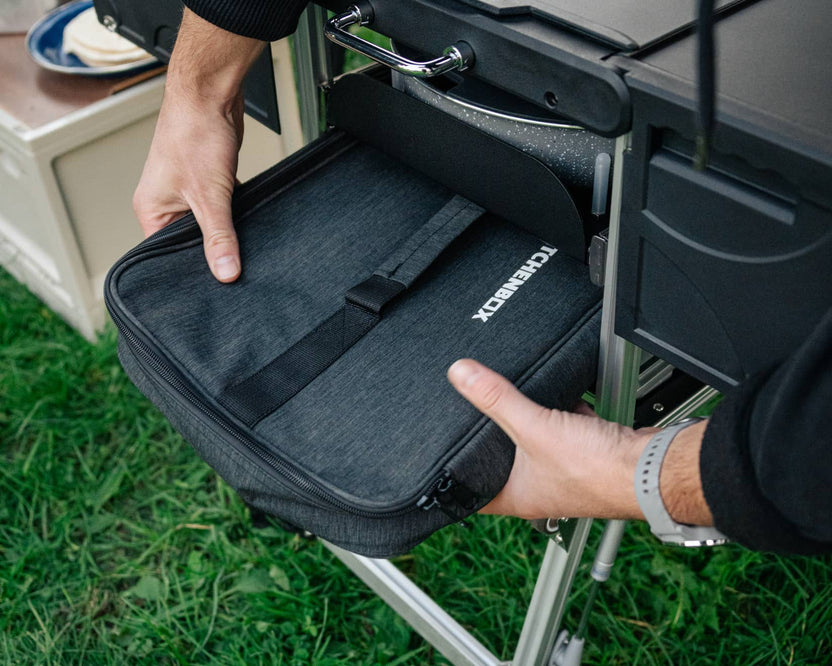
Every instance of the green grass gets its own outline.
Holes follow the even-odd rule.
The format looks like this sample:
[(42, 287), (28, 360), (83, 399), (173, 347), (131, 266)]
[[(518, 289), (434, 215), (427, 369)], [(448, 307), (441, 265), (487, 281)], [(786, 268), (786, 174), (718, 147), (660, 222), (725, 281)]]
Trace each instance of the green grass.
[[(391, 50), (391, 42), (389, 38), (366, 27), (362, 26), (350, 30), (361, 38), (386, 50)], [(343, 71), (349, 72), (364, 66), (371, 64), (372, 60), (351, 50), (346, 50)]]
[[(418, 665), (447, 663), (315, 541), (306, 541), (273, 527), (252, 529), (246, 508), (173, 431), (157, 411), (133, 388), (116, 363), (114, 331), (108, 330), (96, 346), (88, 345), (5, 273), (0, 275), (0, 664), (139, 664)], [(829, 559), (787, 558), (752, 553), (736, 546), (700, 552), (662, 549), (640, 524), (629, 527), (618, 568), (596, 604), (585, 653), (587, 664), (825, 664), (832, 653), (832, 576)], [(518, 520), (478, 517), (472, 531), (448, 528), (396, 562), (493, 651), (509, 660), (546, 542)], [(588, 582), (586, 561), (582, 566), (566, 625), (574, 630)]]

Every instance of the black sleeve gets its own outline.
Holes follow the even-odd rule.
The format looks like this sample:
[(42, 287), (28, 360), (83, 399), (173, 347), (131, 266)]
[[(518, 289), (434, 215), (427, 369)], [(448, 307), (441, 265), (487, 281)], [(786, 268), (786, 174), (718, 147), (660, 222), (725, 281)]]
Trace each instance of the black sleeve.
[(266, 41), (274, 41), (294, 32), (299, 18), (309, 0), (184, 0), (184, 4), (191, 10), (202, 18), (217, 26), (233, 33)]
[(832, 408), (832, 311), (831, 307), (809, 337), (788, 359), (768, 374), (749, 381), (727, 396), (716, 410), (705, 432), (700, 459), (700, 469), (705, 497), (719, 529), (735, 540), (753, 549), (806, 554), (832, 552)]

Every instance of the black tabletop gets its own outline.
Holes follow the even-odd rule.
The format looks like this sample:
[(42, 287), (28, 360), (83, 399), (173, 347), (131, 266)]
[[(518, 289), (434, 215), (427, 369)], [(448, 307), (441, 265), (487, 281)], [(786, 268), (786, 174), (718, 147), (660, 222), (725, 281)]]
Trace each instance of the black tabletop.
[[(715, 35), (717, 46), (717, 89), (724, 102), (757, 110), (783, 126), (790, 125), (808, 137), (816, 136), (818, 147), (832, 148), (832, 3), (827, 0), (802, 0), (798, 3), (788, 0), (761, 0), (719, 20)], [(639, 59), (643, 64), (676, 80), (696, 81), (696, 35), (691, 35)]]
[[(460, 0), (487, 14), (506, 16), (532, 15), (576, 31), (628, 52), (653, 44), (691, 26), (694, 22), (697, 3), (693, 0), (583, 0)], [(717, 0), (715, 6), (721, 11), (749, 1), (747, 0)]]

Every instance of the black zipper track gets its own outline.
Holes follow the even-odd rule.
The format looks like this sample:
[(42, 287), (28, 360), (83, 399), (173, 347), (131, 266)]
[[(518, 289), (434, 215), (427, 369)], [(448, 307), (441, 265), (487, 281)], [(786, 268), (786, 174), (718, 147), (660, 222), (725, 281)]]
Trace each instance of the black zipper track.
[[(183, 398), (187, 404), (221, 428), (249, 451), (264, 462), (293, 487), (308, 495), (346, 512), (356, 515), (369, 517), (386, 516), (392, 517), (412, 512), (419, 508), (414, 504), (400, 509), (388, 510), (375, 510), (359, 509), (345, 502), (320, 486), (290, 464), (267, 451), (259, 442), (248, 435), (199, 398), (187, 381), (180, 377), (179, 373), (166, 364), (152, 349), (131, 330), (127, 326), (124, 320), (112, 306), (112, 300), (107, 293), (105, 299), (114, 321), (123, 339), (128, 344), (129, 350), (138, 356), (157, 378), (161, 380), (175, 391), (175, 395)], [(441, 480), (432, 481), (427, 492), (418, 493), (420, 497), (431, 493)]]

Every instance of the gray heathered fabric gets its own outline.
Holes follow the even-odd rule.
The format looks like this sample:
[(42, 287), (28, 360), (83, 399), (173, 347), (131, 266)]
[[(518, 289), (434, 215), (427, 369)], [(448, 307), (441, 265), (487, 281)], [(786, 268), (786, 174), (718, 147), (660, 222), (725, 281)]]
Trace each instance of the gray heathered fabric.
[(237, 223), (244, 268), (239, 281), (223, 286), (210, 276), (200, 244), (176, 254), (175, 260), (164, 254), (147, 260), (121, 276), (118, 285), (120, 295), (151, 335), (158, 337), (173, 358), (186, 358), (188, 370), (215, 397), (226, 384), (236, 383), (278, 355), (343, 305), (345, 290), (369, 277), (401, 242), (407, 239), (454, 195), (446, 189), (371, 149), (358, 147), (291, 189), (272, 204), (260, 208)]
[[(200, 456), (230, 484), (250, 506), (281, 517), (288, 522), (300, 526), (348, 550), (370, 557), (389, 557), (406, 552), (440, 528), (451, 525), (454, 521), (439, 511), (416, 510), (395, 518), (377, 518), (355, 517), (315, 503), (296, 494), (276, 475), (220, 431), (202, 422), (165, 388), (147, 377), (145, 366), (120, 344), (119, 357), (128, 374), (141, 391), (155, 403), (183, 436), (194, 445)], [(588, 349), (596, 350), (600, 328), (600, 311), (596, 308), (591, 316), (562, 347), (542, 362), (521, 386), (524, 392), (543, 404), (554, 406), (575, 404), (584, 386), (595, 373), (595, 363), (588, 353)], [(514, 447), (507, 437), (492, 421), (481, 418), (473, 428), (465, 446), (455, 458), (451, 467), (455, 476), (481, 497), (472, 512), (484, 506), (504, 485), (513, 463)]]
[[(347, 503), (364, 510), (413, 507), (421, 492), (446, 468), (478, 494), (477, 508), (491, 499), (506, 481), (515, 450), (503, 433), (454, 392), (444, 376), (448, 366), (463, 355), (477, 358), (509, 377), (534, 398), (552, 407), (569, 408), (594, 379), (599, 323), (599, 291), (589, 283), (586, 267), (558, 252), (537, 268), (485, 322), (471, 318), (543, 244), (538, 239), (487, 214), (462, 234), (411, 287), (385, 309), (381, 322), (286, 404), (259, 423), (252, 435), (273, 455), (292, 464)], [(358, 147), (242, 220), (238, 226), (244, 256), (245, 274), (236, 285), (219, 285), (208, 274), (199, 242), (134, 263), (117, 276), (119, 295), (128, 312), (211, 404), (224, 387), (252, 374), (338, 309), (348, 288), (370, 276), (389, 257), (385, 270), (393, 272), (412, 251), (434, 253), (442, 233), (428, 234), (429, 242), (411, 236), (454, 197), (452, 193), (371, 150)], [(128, 373), (202, 455), (249, 503), (363, 555), (386, 556), (406, 550), (452, 519), (439, 511), (410, 510), (397, 517), (354, 515), (292, 491), (276, 472), (158, 382), (126, 348), (119, 351)]]
[[(558, 253), (541, 268), (485, 323), (471, 317), (541, 245), (539, 240), (492, 218), (476, 222), (424, 275), (385, 312), (382, 321), (306, 388), (255, 428), (274, 450), (315, 471), (321, 480), (352, 496), (352, 500), (376, 507), (408, 500), (414, 491), (404, 480), (438, 474), (441, 468), (438, 462), (450, 443), (463, 437), (477, 418), (477, 412), (449, 386), (444, 374), (452, 361), (465, 356), (476, 358), (511, 378), (517, 378), (561, 340), (597, 301), (597, 290), (588, 284), (585, 267)], [(365, 460), (375, 461), (371, 470)]]
[(392, 267), (347, 290), (343, 307), (290, 347), (280, 353), (266, 365), (255, 369), (252, 375), (226, 388), (217, 400), (248, 426), (252, 426), (289, 400), (378, 323), (380, 309), (425, 270), (447, 245), (483, 214), (482, 208), (458, 196), (453, 198), (434, 215), (398, 250), (383, 265)]

